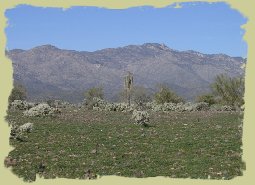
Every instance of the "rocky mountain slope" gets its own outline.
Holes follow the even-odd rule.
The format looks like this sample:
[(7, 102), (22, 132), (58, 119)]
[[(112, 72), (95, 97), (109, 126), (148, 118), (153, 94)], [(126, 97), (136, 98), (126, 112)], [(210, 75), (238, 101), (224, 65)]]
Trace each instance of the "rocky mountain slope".
[(147, 88), (150, 92), (154, 92), (156, 83), (165, 83), (180, 95), (186, 99), (191, 100), (199, 94), (209, 92), (209, 87), (216, 75), (223, 73), (233, 76), (243, 75), (244, 71), (239, 67), (244, 63), (244, 59), (240, 57), (232, 57), (222, 54), (204, 54), (193, 51), (177, 51), (169, 48), (163, 44), (151, 43), (147, 43), (142, 45), (132, 45), (116, 48), (109, 48), (92, 52), (68, 50), (63, 50), (50, 45), (45, 45), (36, 47), (29, 50), (22, 50), (18, 49), (7, 51), (7, 56), (13, 61), (14, 75), (14, 80), (18, 81), (23, 84), (27, 88), (29, 99), (34, 100), (47, 99), (51, 98), (69, 100), (67, 101), (78, 102), (82, 100), (84, 91), (91, 87), (101, 85), (104, 87), (105, 95), (107, 99), (116, 100), (117, 94), (123, 87), (123, 76), (129, 71), (134, 74), (134, 81), (135, 85), (142, 85)]

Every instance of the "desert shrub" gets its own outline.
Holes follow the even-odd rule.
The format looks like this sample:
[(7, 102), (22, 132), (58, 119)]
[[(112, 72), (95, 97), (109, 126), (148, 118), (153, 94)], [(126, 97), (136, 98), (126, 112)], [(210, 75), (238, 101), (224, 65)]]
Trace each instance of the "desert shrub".
[(114, 103), (109, 103), (105, 106), (105, 110), (108, 111), (117, 111), (116, 106)]
[(186, 111), (190, 111), (188, 112), (195, 111), (204, 111), (209, 109), (209, 105), (208, 104), (203, 102), (198, 103), (194, 103), (189, 102), (185, 103), (179, 103), (175, 105), (175, 108), (173, 108), (173, 111), (183, 112)]
[(149, 122), (149, 115), (147, 111), (142, 111), (134, 110), (132, 115), (132, 119), (136, 120), (135, 121), (135, 124), (141, 125), (145, 125), (144, 126), (148, 124)]
[(88, 103), (91, 108), (91, 103), (92, 105), (94, 100), (92, 99), (97, 98), (102, 99), (104, 98), (103, 87), (95, 87), (88, 89), (85, 93), (86, 104), (88, 105)]
[(218, 104), (214, 104), (210, 106), (210, 110), (213, 111), (222, 111), (222, 105)]
[[(148, 102), (151, 101), (151, 97), (148, 91), (145, 87), (141, 86), (134, 86), (130, 91), (130, 96), (131, 104), (135, 104), (141, 106), (142, 106)], [(118, 94), (118, 100), (121, 102), (128, 102), (127, 99), (127, 93), (125, 89), (122, 89)]]
[(145, 87), (141, 86), (136, 86), (134, 87), (133, 87), (132, 91), (133, 89), (133, 91), (131, 95), (131, 100), (138, 105), (142, 105), (150, 101), (151, 99), (151, 98), (148, 91)]
[(14, 86), (8, 99), (9, 104), (10, 104), (15, 100), (25, 100), (27, 97), (27, 93), (25, 87), (20, 84), (14, 83)]
[(181, 103), (178, 104), (178, 107), (176, 103), (168, 103), (158, 104), (154, 101), (152, 102), (150, 102), (146, 104), (146, 107), (151, 110), (155, 112), (163, 111), (164, 112), (171, 111), (175, 111), (179, 108), (180, 108)]
[(83, 103), (79, 103), (77, 104), (76, 105), (77, 108), (82, 108), (83, 107)]
[(22, 110), (27, 110), (28, 108), (28, 106), (26, 102), (21, 100), (13, 100), (15, 101), (11, 102), (10, 107), (11, 109)]
[(236, 110), (234, 106), (224, 105), (222, 107), (223, 112), (224, 111), (235, 111)]
[(54, 115), (58, 113), (60, 113), (60, 109), (51, 107), (47, 104), (45, 103), (41, 103), (36, 106), (31, 108), (31, 109), (24, 111), (23, 114), (25, 116), (30, 117), (39, 116), (37, 117), (43, 116)]
[(215, 104), (216, 102), (216, 101), (215, 97), (211, 94), (203, 94), (205, 95), (201, 95), (196, 98), (196, 101), (197, 103), (204, 102), (209, 104), (209, 106)]
[(134, 104), (128, 105), (128, 103), (119, 103), (115, 104), (117, 105), (117, 111), (126, 112), (131, 112), (138, 107), (138, 106)]
[(163, 111), (164, 107), (163, 109), (163, 104), (156, 104), (158, 105), (154, 105), (152, 108), (152, 111), (156, 112)]
[(210, 110), (213, 111), (236, 111), (236, 108), (234, 106), (224, 105), (219, 104), (215, 104), (211, 106), (210, 105)]
[(18, 131), (21, 132), (31, 132), (33, 129), (34, 124), (29, 122), (27, 123), (26, 123), (18, 127)]
[(170, 103), (172, 104), (168, 103), (168, 109), (171, 111), (177, 111), (181, 112), (185, 111), (185, 104), (181, 102), (179, 103)]
[(158, 104), (154, 102), (150, 102), (146, 103), (147, 110), (148, 109), (155, 112), (168, 112), (173, 111), (177, 112), (192, 111), (210, 111), (208, 110), (215, 111), (234, 111), (237, 109), (233, 106), (216, 104), (214, 104), (210, 106), (209, 103), (204, 102), (194, 103), (189, 102), (185, 103), (170, 103)]
[(145, 104), (145, 105), (147, 109), (151, 109), (156, 105), (158, 104), (154, 101), (156, 100), (154, 100), (146, 103)]
[(184, 102), (184, 100), (171, 90), (166, 86), (164, 85), (159, 85), (160, 89), (159, 91), (154, 94), (154, 100), (159, 104), (168, 103), (172, 102), (170, 103), (177, 103)]
[(9, 109), (10, 107), (10, 109), (21, 110), (27, 110), (31, 108), (37, 104), (29, 102), (28, 102), (21, 100), (14, 100), (10, 105)]
[(101, 111), (104, 110), (99, 107), (93, 107), (92, 109), (96, 111)]
[(104, 110), (106, 106), (108, 103), (104, 100), (100, 98), (96, 97), (95, 97), (87, 104), (89, 105), (87, 105), (89, 109), (97, 110), (101, 109), (99, 110)]
[(157, 106), (155, 106), (155, 110), (159, 109), (157, 110), (161, 111), (160, 110), (164, 112), (169, 111), (179, 111), (183, 109), (182, 105), (184, 104), (180, 103), (177, 103), (179, 104), (173, 103), (165, 103)]
[(200, 103), (196, 103), (194, 104), (195, 108), (194, 106), (195, 110), (200, 111), (205, 111), (209, 110), (210, 106), (209, 108), (209, 103), (203, 102), (198, 102)]
[(132, 106), (132, 103), (129, 107), (128, 103), (115, 103), (114, 106), (115, 104), (116, 111), (125, 112), (132, 111), (133, 104)]
[(74, 105), (68, 102), (60, 100), (54, 100), (53, 106), (51, 107), (60, 108), (64, 108), (72, 106), (74, 106)]
[(51, 107), (55, 107), (55, 100), (51, 99), (50, 99), (45, 102)]
[(97, 101), (102, 101), (104, 96), (103, 89), (102, 87), (95, 87), (91, 88), (85, 92), (85, 105), (86, 105), (88, 109), (93, 109), (94, 106), (98, 106), (95, 104), (100, 103)]
[(204, 111), (209, 110), (209, 104), (204, 102), (197, 103), (193, 103), (189, 102), (185, 103), (179, 102), (181, 103), (170, 103), (158, 104), (154, 102), (151, 102), (146, 104), (147, 108), (155, 112), (159, 112), (160, 111), (165, 112), (174, 111), (178, 112), (189, 111)]
[(176, 105), (175, 109), (172, 110), (182, 112), (185, 111), (205, 111), (209, 110), (209, 104), (204, 102), (196, 103), (186, 102), (188, 103), (180, 103), (176, 104)]
[(10, 125), (12, 126), (11, 129), (10, 135), (10, 139), (16, 139), (16, 138), (18, 134), (18, 126), (15, 124)]
[(24, 141), (28, 138), (27, 137), (26, 133), (30, 133), (33, 129), (34, 125), (33, 123), (26, 123), (20, 126), (14, 125), (12, 125), (10, 136), (10, 139), (16, 139), (20, 141)]
[(220, 100), (221, 104), (225, 105), (234, 106), (242, 106), (244, 103), (244, 98), (243, 100), (244, 92), (244, 81), (243, 77), (230, 77), (226, 75), (222, 74), (217, 76), (216, 76), (215, 80), (212, 84), (211, 87), (215, 96), (217, 96)]
[(98, 111), (114, 111), (125, 112), (129, 112), (133, 111), (134, 107), (135, 107), (134, 104), (131, 104), (129, 107), (128, 103), (110, 103), (106, 101), (99, 98), (93, 98), (93, 100), (90, 105), (91, 109)]

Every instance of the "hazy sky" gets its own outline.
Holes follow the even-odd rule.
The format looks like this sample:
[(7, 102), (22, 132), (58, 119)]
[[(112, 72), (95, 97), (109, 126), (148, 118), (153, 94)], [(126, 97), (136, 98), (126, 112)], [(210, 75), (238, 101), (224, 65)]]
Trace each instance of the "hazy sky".
[(181, 50), (195, 50), (204, 53), (224, 53), (233, 56), (239, 56), (246, 57), (247, 49), (246, 43), (242, 38), (245, 32), (239, 27), (247, 22), (246, 18), (236, 10), (230, 8), (230, 6), (224, 3), (183, 3), (181, 8), (174, 8), (170, 6), (164, 8), (142, 7), (137, 7), (125, 9), (108, 9), (93, 7), (75, 7), (65, 10), (58, 8), (43, 8), (21, 5), (6, 11), (6, 15), (9, 25), (6, 29), (7, 39), (7, 49), (29, 49), (39, 45), (50, 44), (63, 49), (67, 49), (83, 51), (93, 51), (104, 48), (125, 46), (130, 44), (157, 43), (163, 43), (172, 49)]

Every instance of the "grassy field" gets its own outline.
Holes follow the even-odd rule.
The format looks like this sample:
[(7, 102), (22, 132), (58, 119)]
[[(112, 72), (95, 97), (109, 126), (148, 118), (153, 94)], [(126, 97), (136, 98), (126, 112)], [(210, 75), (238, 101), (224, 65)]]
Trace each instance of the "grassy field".
[(150, 113), (150, 127), (145, 127), (134, 125), (130, 113), (114, 112), (99, 112), (73, 108), (71, 109), (64, 109), (61, 114), (55, 117), (37, 118), (27, 118), (22, 116), (22, 112), (16, 111), (12, 111), (8, 113), (7, 119), (14, 121), (19, 125), (29, 122), (35, 123), (34, 129), (31, 133), (27, 133), (27, 138), (25, 142), (21, 142), (17, 140), (10, 140), (10, 144), (16, 148), (8, 154), (10, 157), (17, 160), (17, 164), (12, 169), (15, 174), (23, 178), (27, 181), (34, 181), (36, 172), (46, 178), (62, 177), (67, 178), (85, 178), (93, 174), (104, 175), (116, 175), (128, 177), (144, 177), (165, 176), (179, 178), (197, 178), (230, 179), (241, 175), (246, 166), (242, 160), (242, 126), (242, 117), (240, 113), (232, 112), (186, 112), (180, 113), (176, 112), (164, 113)]

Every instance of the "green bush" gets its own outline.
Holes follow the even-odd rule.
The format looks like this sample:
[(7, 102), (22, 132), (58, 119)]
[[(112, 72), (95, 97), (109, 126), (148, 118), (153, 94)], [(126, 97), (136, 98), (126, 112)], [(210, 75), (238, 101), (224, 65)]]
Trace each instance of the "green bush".
[(88, 89), (85, 93), (85, 98), (88, 100), (92, 100), (94, 98), (98, 98), (103, 99), (104, 95), (103, 91), (103, 87), (99, 86), (101, 87), (95, 87)]
[(22, 100), (14, 100), (13, 103), (12, 101), (10, 105), (9, 103), (9, 109), (20, 110), (27, 110), (35, 106), (37, 104), (30, 102), (29, 102)]
[(103, 87), (95, 87), (88, 89), (85, 93), (86, 105), (87, 105), (89, 109), (93, 109), (94, 104), (97, 103), (97, 99), (103, 99), (104, 97)]
[(241, 106), (244, 104), (244, 98), (243, 100), (244, 92), (244, 81), (243, 77), (230, 77), (226, 75), (222, 74), (216, 77), (215, 80), (211, 86), (212, 89), (214, 94), (217, 98), (219, 98), (220, 103), (225, 105), (236, 106), (240, 107)]
[(14, 83), (14, 86), (8, 99), (9, 104), (10, 104), (15, 100), (26, 100), (27, 98), (27, 93), (25, 87), (20, 84)]
[(40, 117), (49, 116), (61, 113), (61, 110), (57, 108), (50, 107), (47, 103), (41, 103), (37, 105), (36, 106), (24, 111), (23, 114), (24, 116), (31, 117)]
[(166, 86), (164, 85), (160, 85), (160, 90), (156, 93), (154, 94), (154, 98), (156, 102), (156, 103), (160, 104), (167, 103), (177, 103), (184, 102), (184, 100), (171, 90)]
[(196, 102), (198, 103), (203, 102), (210, 104), (208, 105), (210, 106), (216, 103), (216, 101), (215, 97), (211, 94), (203, 94), (205, 95), (201, 95), (196, 98)]

